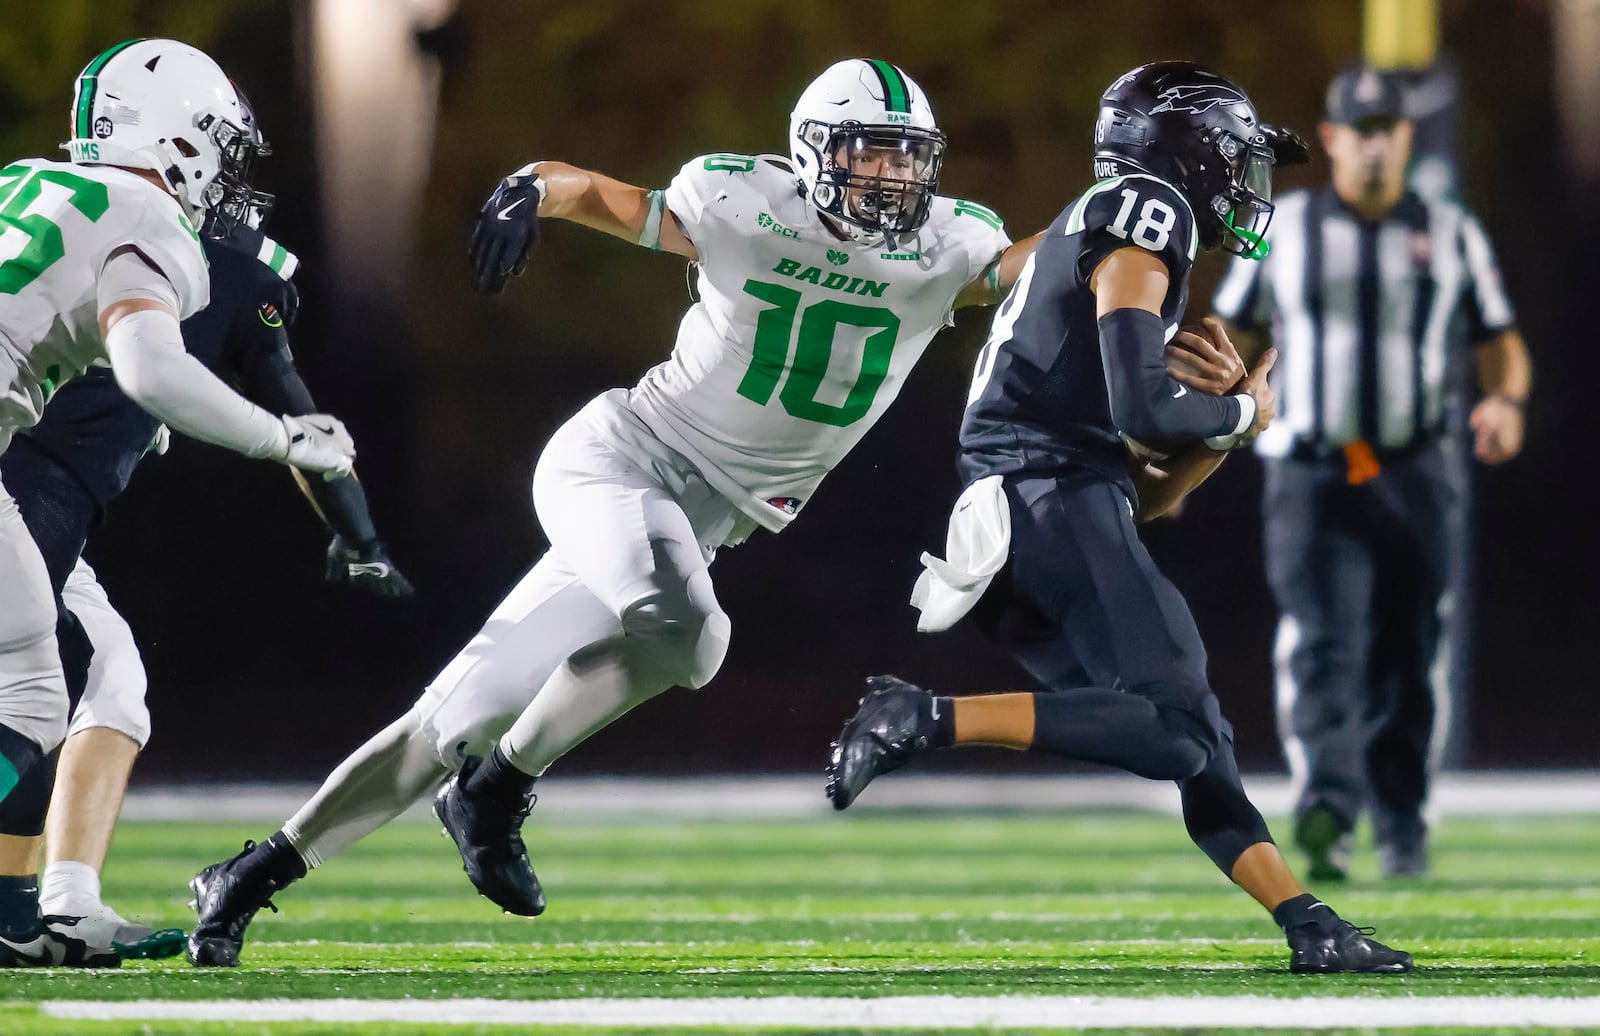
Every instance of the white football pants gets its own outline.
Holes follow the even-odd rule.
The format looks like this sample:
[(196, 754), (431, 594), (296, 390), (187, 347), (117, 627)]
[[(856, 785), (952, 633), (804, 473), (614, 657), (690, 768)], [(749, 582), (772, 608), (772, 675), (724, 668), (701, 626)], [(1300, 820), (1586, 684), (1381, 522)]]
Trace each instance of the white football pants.
[[(64, 739), (67, 722), (68, 699), (55, 635), (56, 609), (44, 561), (13, 500), (0, 483), (0, 722), (38, 744), (42, 752), (49, 753)], [(7, 437), (0, 432), (0, 447)]]
[(107, 728), (127, 735), (143, 750), (151, 734), (150, 715), (146, 702), (147, 674), (130, 628), (108, 599), (92, 568), (80, 558), (63, 587), (62, 600), (67, 609), (77, 617), (93, 647), (87, 683), (70, 721), (67, 737), (89, 728)]
[(557, 431), (539, 458), (533, 482), (535, 508), (551, 547), (492, 613), (484, 627), (426, 689), (415, 710), (443, 762), (455, 769), (467, 755), (482, 755), (551, 686), (564, 700), (529, 718), (542, 732), (535, 759), (513, 758), (520, 767), (536, 773), (606, 722), (674, 685), (700, 687), (713, 677), (726, 653), (731, 624), (715, 598), (708, 567), (718, 545), (740, 542), (755, 526), (732, 503), (706, 485), (683, 458), (663, 445), (626, 406), (626, 391), (618, 389), (597, 397)]
[(535, 508), (552, 546), (498, 606), (480, 631), (440, 673), (409, 712), (351, 754), (283, 829), (309, 866), (317, 866), (403, 812), (471, 755), (485, 755), (514, 724), (532, 733), (513, 761), (528, 772), (539, 772), (590, 733), (676, 683), (700, 687), (713, 676), (726, 650), (730, 623), (714, 597), (707, 566), (718, 544), (740, 542), (755, 526), (735, 506), (705, 485), (683, 459), (662, 445), (626, 407), (626, 392), (617, 389), (595, 399), (559, 429), (541, 455), (534, 479)]

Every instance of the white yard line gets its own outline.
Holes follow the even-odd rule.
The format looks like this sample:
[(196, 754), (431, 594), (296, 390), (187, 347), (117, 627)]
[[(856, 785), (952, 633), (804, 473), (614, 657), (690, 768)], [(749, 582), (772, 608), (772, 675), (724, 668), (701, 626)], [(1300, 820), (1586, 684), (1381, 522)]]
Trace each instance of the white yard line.
[[(733, 818), (820, 816), (832, 812), (823, 794), (821, 778), (811, 775), (664, 779), (604, 778), (553, 778), (541, 785), (539, 813), (585, 817), (625, 815)], [(1128, 808), (1179, 813), (1179, 797), (1174, 785), (1115, 775), (1011, 776), (929, 774), (881, 780), (852, 812), (881, 812), (902, 809), (940, 811)], [(1445, 815), (1589, 815), (1600, 813), (1600, 771), (1445, 773), (1434, 782), (1431, 808)], [(189, 819), (278, 822), (292, 814), (317, 789), (312, 785), (251, 784), (140, 788), (129, 795), (122, 814), (127, 819)], [(1250, 775), (1245, 780), (1253, 801), (1269, 816), (1287, 815), (1293, 802), (1287, 777)], [(408, 815), (418, 818), (430, 816), (424, 802)]]
[(457, 1000), (356, 1000), (166, 1001), (121, 1002), (53, 1001), (39, 1006), (50, 1017), (102, 1020), (159, 1020), (261, 1022), (570, 1025), (689, 1027), (712, 1025), (909, 1028), (1057, 1028), (1239, 1027), (1289, 1029), (1455, 1026), (1465, 1027), (1580, 1026), (1600, 1024), (1600, 998), (1486, 997), (1357, 998), (1185, 997), (1123, 998), (1087, 997), (994, 997), (911, 996), (868, 999), (809, 997), (683, 999)]

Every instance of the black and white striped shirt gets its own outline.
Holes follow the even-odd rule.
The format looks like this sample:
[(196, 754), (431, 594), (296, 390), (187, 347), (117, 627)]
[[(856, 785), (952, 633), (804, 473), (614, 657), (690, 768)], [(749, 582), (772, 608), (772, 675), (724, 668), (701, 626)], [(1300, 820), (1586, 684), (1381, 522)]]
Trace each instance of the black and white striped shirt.
[(1272, 253), (1263, 261), (1235, 259), (1214, 300), (1216, 312), (1244, 331), (1258, 330), (1269, 323), (1280, 356), (1271, 377), (1279, 398), (1279, 416), (1255, 444), (1263, 456), (1285, 456), (1298, 446), (1326, 452), (1360, 439), (1379, 449), (1396, 449), (1425, 441), (1443, 431), (1458, 346), (1481, 344), (1514, 325), (1514, 312), (1504, 292), (1491, 245), (1478, 222), (1460, 206), (1407, 193), (1380, 222), (1367, 222), (1342, 202), (1330, 186), (1316, 191), (1291, 193), (1279, 199), (1269, 233)]

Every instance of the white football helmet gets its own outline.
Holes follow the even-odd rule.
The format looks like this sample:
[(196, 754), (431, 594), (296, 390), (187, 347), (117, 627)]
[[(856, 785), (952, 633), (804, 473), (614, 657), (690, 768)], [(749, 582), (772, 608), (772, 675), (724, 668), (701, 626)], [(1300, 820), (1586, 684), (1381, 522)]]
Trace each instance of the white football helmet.
[(851, 59), (834, 64), (808, 86), (797, 102), (790, 121), (791, 155), (801, 191), (829, 219), (856, 242), (872, 244), (917, 230), (926, 220), (935, 194), (946, 143), (922, 90), (898, 67), (878, 59)]
[(218, 179), (223, 172), (244, 181), (259, 145), (232, 82), (211, 58), (189, 45), (171, 39), (139, 39), (118, 44), (93, 59), (79, 75), (74, 96), (72, 138), (65, 146), (73, 163), (122, 166), (155, 171), (197, 222), (204, 211), (220, 202), (225, 192)]

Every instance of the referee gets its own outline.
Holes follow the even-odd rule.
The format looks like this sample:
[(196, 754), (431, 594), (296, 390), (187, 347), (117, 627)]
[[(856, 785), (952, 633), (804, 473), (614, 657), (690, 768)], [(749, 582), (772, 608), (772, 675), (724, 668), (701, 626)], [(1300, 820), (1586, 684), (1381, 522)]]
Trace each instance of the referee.
[(1436, 715), (1446, 710), (1440, 629), (1450, 607), (1450, 575), (1466, 501), (1447, 438), (1468, 346), (1482, 394), (1469, 419), (1476, 458), (1491, 465), (1509, 460), (1519, 452), (1532, 368), (1498, 275), (1492, 248), (1478, 222), (1456, 203), (1423, 199), (1405, 187), (1413, 131), (1397, 83), (1377, 71), (1358, 67), (1343, 72), (1330, 85), (1320, 138), (1333, 169), (1331, 185), (1280, 198), (1270, 232), (1271, 254), (1264, 262), (1235, 261), (1217, 293), (1214, 308), (1241, 331), (1268, 331), (1281, 356), (1274, 372), (1280, 415), (1255, 443), (1265, 465), (1264, 525), (1267, 574), (1281, 615), (1275, 645), (1279, 726), (1297, 789), (1294, 834), (1316, 881), (1346, 877), (1355, 822), (1369, 809), (1384, 876), (1422, 875), (1428, 867), (1425, 807)]

